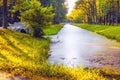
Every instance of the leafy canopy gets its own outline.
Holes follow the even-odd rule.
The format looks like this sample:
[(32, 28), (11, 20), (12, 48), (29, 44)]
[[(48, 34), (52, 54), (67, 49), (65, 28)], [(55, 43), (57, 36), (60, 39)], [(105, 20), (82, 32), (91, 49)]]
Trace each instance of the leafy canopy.
[(41, 27), (41, 28), (49, 24), (49, 22), (50, 24), (54, 15), (52, 12), (52, 7), (42, 7), (40, 2), (36, 0), (32, 0), (31, 2), (30, 0), (28, 7), (27, 6), (25, 11), (21, 13), (21, 15), (20, 19), (24, 22), (28, 24), (32, 27), (34, 28), (35, 27)]
[[(33, 36), (37, 36), (35, 35), (39, 36), (39, 34), (43, 34), (43, 30), (42, 32), (43, 27), (45, 27), (45, 26), (50, 24), (52, 21), (52, 19), (54, 15), (52, 12), (52, 7), (51, 6), (49, 7), (42, 7), (41, 3), (37, 0), (30, 0), (32, 1), (28, 0), (30, 1), (26, 0), (27, 1), (17, 0), (19, 1), (15, 3), (18, 4), (12, 8), (14, 8), (13, 11), (19, 11), (21, 16), (20, 17), (21, 21), (29, 25), (30, 25), (30, 26), (33, 31)], [(38, 33), (35, 33), (36, 32)]]

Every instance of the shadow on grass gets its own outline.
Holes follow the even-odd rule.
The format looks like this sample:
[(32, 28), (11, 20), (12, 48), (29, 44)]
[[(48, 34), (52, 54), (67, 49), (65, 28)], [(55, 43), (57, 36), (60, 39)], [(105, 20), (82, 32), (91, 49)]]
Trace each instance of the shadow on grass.
[(110, 80), (116, 79), (114, 80), (120, 80), (120, 74), (113, 74), (107, 73), (103, 71), (101, 71), (101, 74), (105, 77), (106, 77)]
[(0, 62), (2, 58), (4, 60), (6, 61), (10, 61), (5, 57), (7, 56), (4, 56), (4, 55), (0, 53), (0, 59), (1, 57)]
[[(12, 31), (8, 29), (7, 30), (9, 34), (10, 35), (14, 38), (21, 43), (24, 43), (24, 38), (25, 37), (25, 38), (30, 39), (30, 36), (26, 34), (17, 32), (16, 31)], [(32, 46), (30, 44), (26, 42), (25, 44), (30, 47)], [(19, 35), (22, 34), (25, 36), (23, 38), (23, 36)], [(12, 32), (15, 34), (10, 34)]]
[(25, 57), (25, 59), (31, 59), (31, 57), (30, 57), (24, 52), (19, 48), (12, 43), (6, 36), (3, 36), (1, 37), (7, 41), (10, 46), (11, 44), (11, 47), (18, 51), (21, 55)]

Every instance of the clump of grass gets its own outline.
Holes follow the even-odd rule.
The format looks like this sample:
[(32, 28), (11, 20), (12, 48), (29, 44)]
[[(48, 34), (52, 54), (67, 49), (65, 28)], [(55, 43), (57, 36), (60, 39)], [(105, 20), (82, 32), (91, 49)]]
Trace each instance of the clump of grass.
[[(55, 65), (51, 66), (46, 60), (49, 56), (48, 52), (49, 48), (49, 41), (48, 39), (44, 39), (34, 38), (26, 34), (21, 33), (6, 29), (0, 29), (0, 70), (5, 72), (10, 73), (13, 75), (18, 75), (25, 76), (32, 79), (33, 80), (41, 80), (41, 79), (45, 80), (49, 80), (53, 79), (58, 80), (56, 79), (73, 80), (108, 80), (108, 79), (105, 75), (105, 77), (102, 75), (100, 70), (86, 69), (83, 67), (74, 68), (70, 68), (63, 66), (59, 66)], [(53, 32), (49, 32), (50, 35)], [(51, 29), (53, 29), (52, 27)]]
[(91, 31), (98, 33), (107, 37), (111, 39), (116, 39), (114, 40), (120, 41), (120, 36), (119, 32), (120, 30), (120, 26), (112, 26), (100, 25), (90, 24), (92, 25), (88, 24), (74, 24), (77, 26)]

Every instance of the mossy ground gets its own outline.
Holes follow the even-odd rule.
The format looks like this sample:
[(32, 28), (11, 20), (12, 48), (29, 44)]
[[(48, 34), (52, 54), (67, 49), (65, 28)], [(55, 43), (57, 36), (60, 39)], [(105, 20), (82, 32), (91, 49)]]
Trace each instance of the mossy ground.
[[(60, 79), (69, 80), (109, 80), (109, 78), (114, 79), (114, 78), (117, 79), (119, 75), (120, 72), (119, 71), (115, 71), (113, 74), (113, 71), (111, 71), (105, 72), (108, 70), (96, 69), (86, 69), (83, 67), (74, 68), (70, 68), (63, 66), (59, 66), (55, 65), (51, 66), (46, 60), (49, 56), (48, 52), (49, 50), (49, 39), (34, 38), (27, 34), (20, 33), (12, 30), (4, 29), (0, 29), (0, 70), (11, 74), (14, 76), (19, 75), (27, 77), (32, 79), (33, 80), (56, 80)], [(56, 30), (57, 27), (54, 27), (53, 29), (54, 24), (51, 29), (45, 30), (46, 32), (46, 34), (54, 34), (53, 32), (57, 33), (60, 28)], [(114, 74), (115, 74), (115, 76), (111, 76)], [(61, 27), (62, 29), (62, 26)]]

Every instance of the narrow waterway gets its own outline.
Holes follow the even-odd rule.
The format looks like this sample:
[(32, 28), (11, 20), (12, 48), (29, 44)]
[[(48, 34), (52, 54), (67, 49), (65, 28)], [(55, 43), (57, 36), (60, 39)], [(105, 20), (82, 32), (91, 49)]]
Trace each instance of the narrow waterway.
[(50, 52), (51, 56), (48, 59), (48, 60), (51, 64), (55, 64), (62, 65), (62, 64), (66, 66), (71, 67), (82, 66), (80, 65), (87, 67), (96, 67), (111, 66), (116, 68), (120, 68), (120, 48), (119, 43), (116, 42), (108, 39), (102, 36), (86, 30), (69, 24), (66, 24), (59, 32), (58, 34), (51, 36), (51, 43)]

